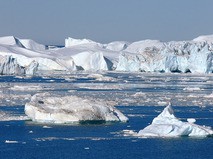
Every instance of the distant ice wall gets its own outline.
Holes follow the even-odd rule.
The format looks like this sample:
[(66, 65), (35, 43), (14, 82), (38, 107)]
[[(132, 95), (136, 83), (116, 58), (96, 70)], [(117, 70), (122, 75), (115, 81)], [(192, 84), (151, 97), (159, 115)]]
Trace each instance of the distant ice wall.
[(170, 72), (189, 73), (187, 72), (196, 73), (213, 73), (213, 35), (209, 35), (207, 36), (201, 36), (190, 41), (179, 41), (163, 42), (156, 40), (146, 40), (130, 43), (121, 41), (113, 42), (106, 44), (101, 44), (88, 39), (77, 39), (69, 38), (65, 39), (65, 47), (61, 48), (45, 49), (45, 45), (39, 44), (32, 40), (28, 39), (19, 39), (12, 36), (4, 37), (0, 37), (0, 55), (5, 56), (11, 56), (16, 59), (19, 66), (26, 67), (30, 65), (34, 61), (38, 63), (37, 70), (66, 70), (70, 71), (83, 70), (90, 71), (109, 70), (133, 72)]
[(211, 50), (212, 46), (205, 42), (171, 42), (167, 43), (160, 48), (156, 48), (155, 46), (146, 48), (141, 52), (136, 53), (122, 52), (119, 57), (119, 61), (116, 70), (123, 71), (133, 71), (156, 72), (180, 72), (184, 73), (188, 72), (195, 73), (213, 73), (213, 51)]

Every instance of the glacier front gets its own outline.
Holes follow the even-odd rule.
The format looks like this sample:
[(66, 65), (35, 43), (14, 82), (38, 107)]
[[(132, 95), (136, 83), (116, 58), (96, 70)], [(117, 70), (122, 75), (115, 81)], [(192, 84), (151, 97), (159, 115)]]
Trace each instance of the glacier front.
[(187, 119), (188, 122), (184, 122), (175, 117), (174, 112), (171, 106), (171, 104), (169, 104), (162, 112), (162, 113), (157, 116), (157, 117), (153, 119), (152, 123), (148, 126), (138, 132), (137, 136), (146, 137), (177, 137), (181, 136), (200, 137), (204, 137), (208, 136), (213, 135), (213, 131), (210, 127), (202, 126), (193, 123), (196, 121), (196, 120), (192, 118)]
[(79, 123), (85, 121), (120, 121), (125, 122), (129, 119), (124, 115), (117, 109), (113, 107), (111, 102), (106, 102), (102, 100), (100, 100), (89, 98), (83, 98), (75, 96), (59, 96), (48, 93), (39, 93), (32, 96), (32, 97), (30, 102), (25, 104), (25, 112), (28, 117), (34, 121), (44, 123)]

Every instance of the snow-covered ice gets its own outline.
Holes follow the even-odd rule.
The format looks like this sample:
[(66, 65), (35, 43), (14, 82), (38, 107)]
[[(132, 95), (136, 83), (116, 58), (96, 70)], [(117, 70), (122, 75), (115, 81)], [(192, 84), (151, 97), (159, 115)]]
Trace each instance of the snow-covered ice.
[(177, 137), (182, 136), (199, 137), (203, 137), (211, 135), (213, 135), (213, 131), (210, 127), (202, 126), (193, 123), (197, 120), (190, 118), (187, 121), (189, 122), (184, 122), (175, 117), (174, 112), (170, 104), (162, 111), (162, 113), (157, 116), (157, 117), (153, 119), (152, 124), (139, 131), (140, 132), (136, 135), (138, 136), (145, 137)]
[(34, 121), (38, 122), (47, 123), (78, 123), (82, 121), (120, 121), (125, 122), (129, 119), (128, 118), (122, 114), (119, 110), (112, 106), (111, 102), (106, 102), (103, 100), (94, 99), (90, 98), (83, 98), (75, 96), (58, 96), (48, 93), (39, 93), (41, 94), (36, 94), (32, 97), (30, 102), (25, 105), (25, 111), (26, 115)]
[[(162, 42), (158, 40), (145, 40), (133, 42), (133, 43), (121, 41), (117, 41), (106, 44), (102, 44), (88, 39), (77, 39), (69, 38), (65, 39), (65, 47), (59, 48), (52, 48), (38, 43), (30, 39), (21, 39), (12, 36), (0, 37), (0, 56), (9, 56), (17, 62), (15, 69), (18, 66), (26, 68), (32, 68), (31, 71), (27, 70), (25, 72), (31, 74), (39, 70), (59, 70), (74, 71), (79, 70), (104, 71), (109, 70), (124, 71), (128, 71), (132, 72), (136, 71), (149, 72), (174, 72), (189, 73), (187, 72), (196, 73), (213, 73), (213, 35), (207, 35), (205, 36), (201, 36), (190, 41), (178, 41)], [(2, 72), (5, 74), (11, 74), (8, 72)], [(5, 71), (11, 71), (10, 69)]]

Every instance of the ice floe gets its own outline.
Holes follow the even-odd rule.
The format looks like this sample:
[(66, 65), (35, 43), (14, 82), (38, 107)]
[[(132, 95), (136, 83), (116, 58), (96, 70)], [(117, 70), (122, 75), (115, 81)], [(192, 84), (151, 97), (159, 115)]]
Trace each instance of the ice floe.
[(2, 111), (0, 111), (0, 121), (11, 121), (15, 120), (13, 121), (18, 120), (29, 120), (29, 119), (26, 115), (22, 116), (24, 115), (17, 115), (9, 113)]
[(25, 105), (25, 111), (26, 115), (34, 121), (38, 122), (47, 123), (78, 123), (82, 121), (120, 121), (125, 122), (129, 119), (124, 115), (119, 111), (119, 110), (112, 106), (110, 102), (105, 102), (104, 100), (100, 100), (91, 98), (83, 98), (75, 96), (62, 96), (64, 97), (54, 95), (49, 93), (39, 93), (41, 94), (36, 94), (32, 97), (30, 102)]
[(112, 77), (105, 76), (101, 74), (90, 74), (86, 77), (91, 78), (93, 78), (97, 80), (98, 81), (116, 81), (116, 79)]
[(18, 141), (10, 140), (5, 140), (5, 143), (9, 144), (13, 144), (20, 143)]
[(15, 85), (9, 89), (12, 89), (10, 90), (23, 91), (36, 91), (41, 90), (44, 88), (42, 86), (36, 85), (25, 85), (27, 86), (23, 85)]
[(150, 125), (139, 131), (140, 132), (136, 135), (138, 136), (147, 137), (177, 137), (182, 136), (199, 137), (203, 137), (211, 135), (213, 135), (213, 131), (210, 127), (202, 126), (193, 123), (197, 120), (190, 118), (187, 121), (189, 122), (184, 122), (175, 117), (174, 112), (170, 104), (162, 111), (162, 113), (155, 118), (153, 120), (151, 124), (152, 125)]

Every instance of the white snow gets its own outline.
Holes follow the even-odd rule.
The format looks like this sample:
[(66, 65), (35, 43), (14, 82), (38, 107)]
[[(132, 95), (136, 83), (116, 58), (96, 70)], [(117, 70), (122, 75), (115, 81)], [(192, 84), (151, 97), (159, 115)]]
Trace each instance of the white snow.
[(193, 41), (198, 42), (202, 42), (213, 43), (213, 34), (211, 35), (203, 35), (198, 37), (194, 39), (193, 40)]
[(109, 50), (116, 51), (122, 51), (126, 49), (128, 47), (129, 43), (124, 41), (114, 41), (116, 42), (112, 42), (108, 44), (105, 44), (104, 47), (105, 48)]
[(4, 45), (15, 46), (24, 47), (18, 38), (17, 38), (13, 36), (6, 36), (4, 37), (0, 37), (0, 45)]
[(27, 39), (19, 39), (19, 40), (23, 46), (27, 49), (33, 50), (36, 51), (41, 51), (46, 49), (46, 46), (42, 44), (40, 44), (34, 41), (35, 40)]
[(139, 131), (140, 132), (136, 135), (138, 136), (147, 137), (177, 137), (181, 136), (200, 137), (204, 137), (209, 135), (213, 135), (213, 131), (210, 127), (202, 126), (193, 123), (197, 120), (193, 119), (188, 119), (188, 122), (184, 122), (175, 117), (174, 112), (170, 104), (163, 110), (163, 112), (155, 118), (153, 120), (151, 124), (152, 125), (150, 125)]
[(157, 40), (145, 40), (141, 41), (138, 41), (131, 44), (125, 49), (126, 52), (135, 53), (143, 53), (145, 51), (150, 51), (150, 49), (157, 49), (155, 50), (161, 49), (164, 45), (163, 43)]
[(112, 106), (110, 102), (104, 102), (106, 101), (90, 98), (83, 98), (75, 96), (62, 96), (64, 97), (56, 96), (52, 95), (54, 94), (46, 93), (42, 93), (40, 94), (36, 94), (32, 97), (30, 102), (25, 105), (25, 111), (26, 115), (34, 121), (38, 122), (47, 123), (78, 123), (82, 121), (95, 121), (99, 120), (108, 121), (120, 121), (125, 122), (129, 119), (118, 110)]
[(84, 44), (95, 43), (95, 42), (89, 39), (76, 39), (69, 37), (66, 39), (65, 40), (65, 47), (72, 47), (72, 46)]

